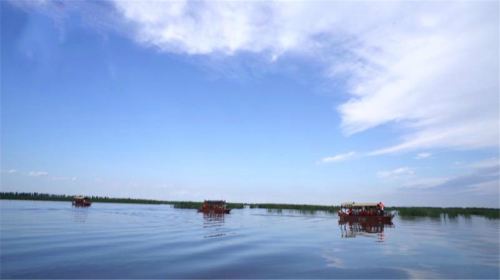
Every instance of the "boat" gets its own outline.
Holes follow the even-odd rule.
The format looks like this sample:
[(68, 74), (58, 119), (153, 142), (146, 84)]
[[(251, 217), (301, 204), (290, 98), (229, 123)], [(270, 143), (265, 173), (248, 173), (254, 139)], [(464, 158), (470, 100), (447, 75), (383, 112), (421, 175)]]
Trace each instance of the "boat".
[(340, 209), (338, 213), (339, 218), (339, 222), (369, 222), (371, 223), (376, 222), (381, 223), (392, 224), (392, 220), (394, 216), (392, 213), (388, 213), (384, 211), (384, 205), (382, 202), (376, 203), (368, 202), (370, 203), (364, 203), (349, 202), (345, 203), (342, 203)]
[(201, 207), (198, 210), (198, 212), (201, 212), (209, 214), (229, 214), (231, 209), (227, 208), (226, 206), (226, 202), (223, 200), (205, 200)]
[(89, 197), (79, 196), (75, 196), (73, 199), (72, 204), (73, 206), (78, 207), (87, 207), (91, 206), (91, 202), (92, 203)]

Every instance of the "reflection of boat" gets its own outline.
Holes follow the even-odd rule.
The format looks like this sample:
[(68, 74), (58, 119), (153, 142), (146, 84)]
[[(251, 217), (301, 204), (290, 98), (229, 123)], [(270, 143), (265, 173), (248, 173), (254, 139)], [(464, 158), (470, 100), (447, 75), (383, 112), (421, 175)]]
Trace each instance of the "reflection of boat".
[(384, 206), (382, 202), (376, 203), (361, 203), (349, 202), (341, 204), (341, 207), (338, 213), (339, 221), (344, 222), (359, 222), (363, 223), (368, 222), (391, 223), (394, 216), (392, 213), (384, 213)]
[(76, 195), (73, 199), (72, 204), (73, 206), (78, 207), (87, 207), (91, 206), (91, 201), (89, 197), (77, 196)]
[(74, 207), (76, 208), (72, 211), (73, 215), (73, 218), (74, 222), (79, 223), (86, 223), (88, 216), (89, 211), (85, 211), (88, 209), (83, 209), (80, 207)]
[(220, 213), (203, 213), (204, 223), (204, 225), (207, 225), (220, 224), (224, 223), (224, 214)]
[(353, 238), (359, 235), (370, 237), (371, 236), (376, 236), (380, 241), (384, 241), (384, 227), (393, 227), (392, 222), (381, 222), (374, 220), (361, 222), (347, 221), (343, 221), (339, 219), (339, 223), (341, 230), (341, 236), (345, 238)]
[(204, 238), (217, 238), (226, 236), (227, 232), (227, 229), (225, 229), (224, 224), (225, 214), (221, 213), (203, 213), (203, 218)]
[(226, 208), (226, 202), (222, 200), (205, 200), (198, 212), (208, 213), (219, 214), (229, 214), (231, 209)]

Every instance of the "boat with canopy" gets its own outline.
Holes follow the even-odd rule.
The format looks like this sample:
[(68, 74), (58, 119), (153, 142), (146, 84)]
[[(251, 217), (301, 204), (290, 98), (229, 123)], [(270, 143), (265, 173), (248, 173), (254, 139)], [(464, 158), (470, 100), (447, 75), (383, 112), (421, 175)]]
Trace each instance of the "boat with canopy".
[(78, 207), (87, 207), (91, 206), (91, 201), (89, 197), (79, 196), (75, 196), (73, 199), (72, 204), (73, 206)]
[(356, 202), (348, 202), (342, 203), (338, 214), (340, 222), (363, 222), (368, 221), (373, 222), (392, 223), (392, 218), (395, 216), (391, 213), (386, 213), (384, 209), (385, 207), (382, 202), (366, 202), (362, 203)]
[(226, 206), (226, 202), (223, 200), (205, 200), (200, 209), (198, 209), (198, 212), (201, 212), (209, 214), (229, 214), (231, 209), (227, 208)]

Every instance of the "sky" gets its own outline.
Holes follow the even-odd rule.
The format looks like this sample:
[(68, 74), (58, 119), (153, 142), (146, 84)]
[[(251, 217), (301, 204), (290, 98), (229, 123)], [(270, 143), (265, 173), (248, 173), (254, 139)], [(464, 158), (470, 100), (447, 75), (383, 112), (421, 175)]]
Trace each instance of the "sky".
[(388, 206), (463, 206), (500, 207), (499, 22), (499, 3), (495, 1), (366, 1), (251, 1), (17, 1), (1, 1), (1, 191), (76, 194), (173, 200), (223, 199), (236, 202), (304, 203), (330, 205), (348, 201), (383, 201)]

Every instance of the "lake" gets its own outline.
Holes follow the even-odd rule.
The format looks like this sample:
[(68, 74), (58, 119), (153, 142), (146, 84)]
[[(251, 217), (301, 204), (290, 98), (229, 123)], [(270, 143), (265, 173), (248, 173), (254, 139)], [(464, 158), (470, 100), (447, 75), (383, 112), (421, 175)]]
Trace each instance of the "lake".
[(499, 220), (490, 220), (479, 217), (448, 219), (421, 218), (408, 220), (395, 217), (393, 226), (373, 229), (339, 224), (336, 216), (324, 213), (310, 214), (291, 211), (268, 211), (264, 209), (237, 209), (224, 216), (209, 216), (186, 209), (175, 209), (168, 205), (154, 205), (95, 203), (89, 208), (73, 208), (69, 202), (20, 201), (0, 200), (0, 277), (5, 278), (499, 278)]

